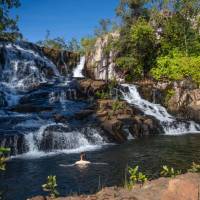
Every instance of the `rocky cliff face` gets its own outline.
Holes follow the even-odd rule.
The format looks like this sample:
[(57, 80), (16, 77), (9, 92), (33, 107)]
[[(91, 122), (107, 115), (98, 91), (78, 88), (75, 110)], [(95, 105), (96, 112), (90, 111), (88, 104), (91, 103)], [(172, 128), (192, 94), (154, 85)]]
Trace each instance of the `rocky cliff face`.
[(45, 56), (53, 62), (57, 67), (61, 75), (66, 75), (72, 72), (73, 68), (76, 67), (76, 66), (80, 59), (80, 55), (77, 53), (66, 51), (62, 51), (54, 49), (50, 49), (45, 47), (42, 47), (41, 50)]
[(105, 80), (109, 79), (110, 80), (115, 79), (119, 81), (121, 81), (123, 80), (123, 76), (118, 72), (116, 70), (116, 66), (114, 61), (116, 54), (117, 53), (111, 50), (108, 56), (107, 54), (106, 56), (105, 49), (109, 42), (109, 38), (110, 38), (114, 39), (119, 37), (119, 33), (117, 32), (114, 33), (110, 33), (110, 34), (103, 37), (97, 39), (95, 44), (94, 51), (89, 54), (86, 58), (85, 72), (87, 76), (93, 79), (98, 80)]
[(139, 82), (135, 83), (140, 86), (139, 89), (140, 93), (143, 97), (143, 98), (147, 99), (152, 102), (164, 105), (168, 110), (170, 112), (178, 117), (189, 120), (193, 120), (199, 123), (200, 123), (200, 88), (195, 84), (188, 80), (183, 80), (185, 81), (175, 82)]

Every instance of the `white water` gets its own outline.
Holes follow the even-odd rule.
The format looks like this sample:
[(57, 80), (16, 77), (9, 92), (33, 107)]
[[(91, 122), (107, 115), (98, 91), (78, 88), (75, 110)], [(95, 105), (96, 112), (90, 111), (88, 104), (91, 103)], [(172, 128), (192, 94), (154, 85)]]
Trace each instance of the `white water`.
[(161, 105), (152, 103), (144, 99), (142, 99), (135, 85), (126, 84), (122, 84), (123, 88), (128, 88), (128, 92), (126, 92), (122, 91), (123, 97), (129, 104), (133, 104), (134, 105), (142, 111), (144, 112), (144, 114), (152, 116), (159, 120), (161, 125), (163, 126), (165, 133), (166, 134), (173, 135), (186, 133), (190, 132), (193, 133), (200, 132), (200, 125), (195, 123), (191, 121), (187, 122), (181, 122), (176, 120), (176, 118), (169, 114), (166, 109), (162, 106)]
[[(61, 124), (49, 123), (51, 124), (41, 126), (39, 130), (37, 132), (33, 132), (26, 135), (25, 138), (26, 144), (28, 148), (28, 152), (22, 155), (16, 157), (22, 157), (29, 158), (45, 156), (60, 153), (64, 153), (68, 154), (73, 153), (78, 153), (82, 151), (89, 151), (98, 149), (102, 147), (105, 143), (102, 138), (99, 134), (97, 130), (92, 128), (87, 128), (87, 138), (81, 130), (79, 132), (78, 130), (72, 131), (66, 132), (68, 131), (54, 131), (50, 133), (53, 134), (53, 140), (50, 145), (54, 146), (59, 145), (60, 149), (52, 150), (48, 153), (40, 150), (40, 146), (45, 136), (45, 131), (48, 127), (53, 126), (59, 126), (64, 128), (68, 128), (67, 125)], [(89, 136), (90, 140), (87, 140)]]
[(82, 72), (84, 68), (85, 62), (85, 56), (83, 56), (82, 58), (81, 56), (80, 62), (74, 70), (73, 73), (73, 77), (78, 78), (83, 78), (84, 77), (82, 73)]
[(3, 70), (1, 73), (1, 78), (3, 83), (12, 88), (14, 88), (20, 90), (25, 90), (29, 88), (30, 87), (35, 86), (41, 83), (44, 83), (48, 81), (48, 79), (44, 73), (43, 69), (47, 71), (50, 67), (54, 74), (54, 76), (60, 76), (60, 75), (55, 65), (48, 59), (44, 56), (39, 54), (40, 53), (35, 50), (34, 52), (31, 48), (32, 47), (25, 46), (27, 47), (22, 47), (16, 44), (12, 44), (10, 43), (6, 45), (4, 45), (4, 49), (6, 60), (6, 62)]

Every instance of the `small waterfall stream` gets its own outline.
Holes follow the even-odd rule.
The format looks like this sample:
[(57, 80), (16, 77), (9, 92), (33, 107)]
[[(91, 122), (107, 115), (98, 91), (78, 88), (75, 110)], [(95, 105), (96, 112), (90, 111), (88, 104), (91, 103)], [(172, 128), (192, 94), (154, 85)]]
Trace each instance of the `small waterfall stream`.
[(73, 73), (73, 77), (78, 78), (83, 78), (84, 77), (82, 73), (82, 72), (84, 68), (85, 62), (85, 56), (82, 56), (80, 60), (80, 62), (74, 70)]
[(190, 121), (186, 122), (180, 121), (178, 120), (167, 112), (166, 108), (158, 104), (152, 103), (144, 99), (142, 99), (137, 89), (137, 85), (126, 84), (122, 84), (122, 87), (128, 89), (128, 91), (124, 91), (124, 90), (121, 91), (124, 99), (125, 100), (130, 104), (134, 105), (140, 109), (144, 114), (152, 116), (159, 120), (161, 125), (163, 126), (165, 133), (169, 135), (180, 134), (191, 132), (191, 133), (200, 132), (200, 125), (195, 123), (195, 122)]

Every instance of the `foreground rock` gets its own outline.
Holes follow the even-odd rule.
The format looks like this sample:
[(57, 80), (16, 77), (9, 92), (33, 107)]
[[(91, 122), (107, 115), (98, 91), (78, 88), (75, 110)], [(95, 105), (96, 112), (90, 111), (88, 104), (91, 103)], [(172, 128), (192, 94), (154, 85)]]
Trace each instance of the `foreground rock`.
[[(124, 199), (137, 200), (199, 200), (199, 194), (200, 174), (193, 174), (189, 173), (187, 174), (181, 175), (174, 178), (161, 178), (148, 182), (143, 186), (137, 185), (131, 190), (116, 187), (106, 188), (94, 195), (89, 195), (66, 197), (58, 198), (55, 200), (96, 200), (113, 199), (120, 200)], [(36, 197), (29, 200), (46, 200), (49, 198), (45, 198), (41, 196)]]

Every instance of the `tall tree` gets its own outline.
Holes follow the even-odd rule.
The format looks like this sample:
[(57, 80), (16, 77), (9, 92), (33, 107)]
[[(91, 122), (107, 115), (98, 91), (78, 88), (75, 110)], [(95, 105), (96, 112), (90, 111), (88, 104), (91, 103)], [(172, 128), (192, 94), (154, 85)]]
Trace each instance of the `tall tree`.
[(17, 25), (18, 17), (14, 18), (16, 19), (10, 17), (9, 13), (10, 9), (19, 7), (20, 5), (20, 4), (19, 0), (0, 0), (0, 35), (2, 38), (15, 39), (22, 35), (19, 32), (18, 26)]
[(111, 19), (101, 19), (99, 22), (99, 27), (95, 29), (95, 35), (97, 36), (101, 36), (106, 34), (111, 30), (111, 26), (112, 24), (110, 20)]
[(124, 24), (125, 22), (125, 25), (133, 24), (135, 20), (136, 20), (140, 17), (142, 17), (146, 18), (148, 15), (148, 9), (144, 6), (150, 1), (148, 0), (120, 0), (119, 6), (116, 8), (116, 12), (117, 16), (121, 17), (123, 21)]

